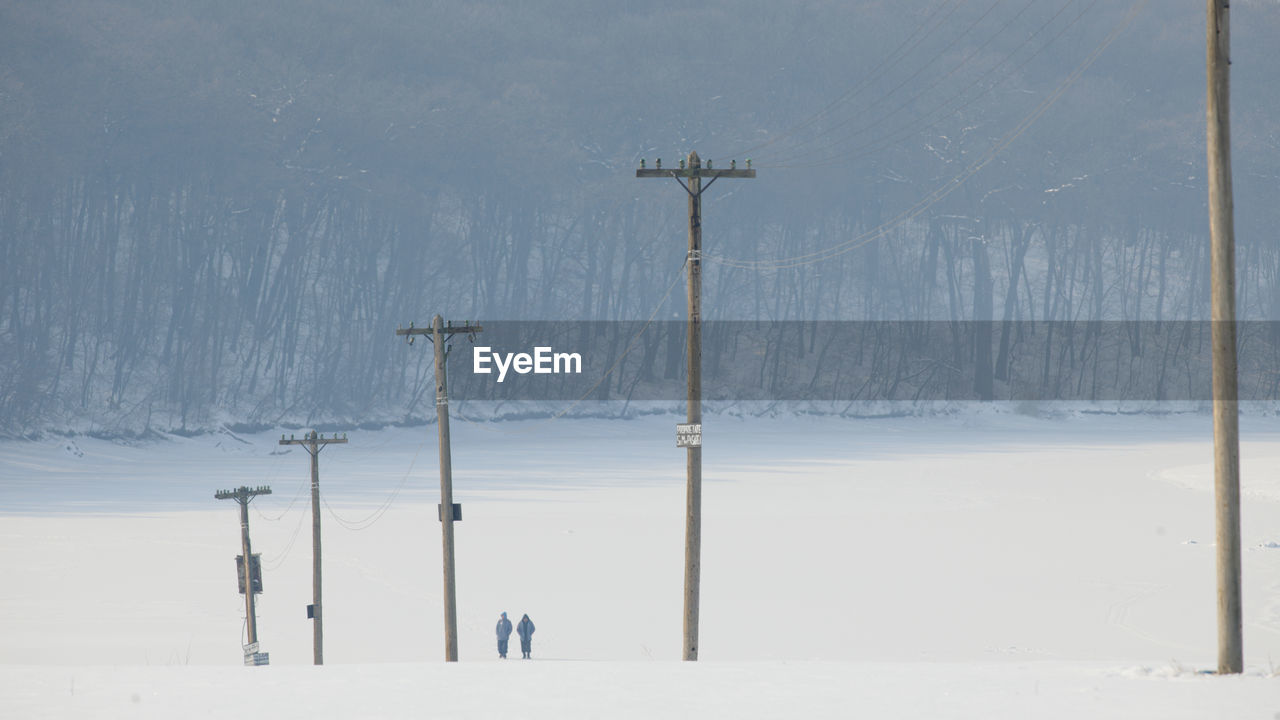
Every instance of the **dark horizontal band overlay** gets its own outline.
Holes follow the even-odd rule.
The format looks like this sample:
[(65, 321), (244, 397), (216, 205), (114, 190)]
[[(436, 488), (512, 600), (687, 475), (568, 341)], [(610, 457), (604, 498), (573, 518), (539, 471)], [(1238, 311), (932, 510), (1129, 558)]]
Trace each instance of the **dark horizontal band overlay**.
[[(900, 401), (975, 400), (1210, 401), (1212, 356), (1210, 321), (1013, 321), (1009, 322), (887, 321), (881, 322), (801, 321), (703, 321), (702, 326), (702, 398), (709, 400)], [(686, 395), (686, 322), (677, 320), (657, 322), (543, 322), (483, 321), (484, 332), (472, 337), (452, 336), (449, 363), (450, 397), (461, 400), (683, 400)], [(1280, 399), (1280, 322), (1241, 322), (1236, 326), (1239, 356), (1238, 395), (1225, 400), (1272, 401)]]

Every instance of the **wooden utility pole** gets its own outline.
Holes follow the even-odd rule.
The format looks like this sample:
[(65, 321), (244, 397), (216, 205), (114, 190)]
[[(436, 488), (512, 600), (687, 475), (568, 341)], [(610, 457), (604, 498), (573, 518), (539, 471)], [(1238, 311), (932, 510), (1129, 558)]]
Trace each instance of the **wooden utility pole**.
[(301, 445), (309, 453), (311, 460), (311, 483), (313, 554), (313, 605), (310, 611), (313, 621), (313, 664), (323, 665), (323, 639), (321, 581), (322, 572), (321, 553), (321, 531), (318, 456), (320, 451), (328, 444), (347, 444), (347, 436), (326, 438), (313, 431), (299, 439), (291, 437), (287, 439), (282, 435), (279, 445)]
[(456, 327), (451, 321), (446, 327), (439, 314), (433, 317), (432, 328), (398, 328), (395, 334), (407, 336), (411, 345), (415, 335), (428, 335), (434, 344), (434, 359), (441, 487), (441, 501), (439, 509), (439, 517), (442, 524), (444, 583), (445, 656), (447, 662), (457, 662), (457, 644), (456, 599), (453, 522), (458, 519), (452, 499), (452, 491), (446, 360), (448, 351), (445, 347), (446, 339), (455, 334), (473, 335), (482, 331), (482, 327), (468, 322)]
[(249, 530), (248, 505), (255, 496), (271, 494), (271, 489), (266, 486), (251, 489), (243, 486), (233, 490), (220, 490), (215, 493), (215, 499), (234, 499), (239, 503), (244, 577), (244, 585), (246, 604), (247, 644), (252, 645), (257, 642), (256, 623), (256, 612), (253, 587), (252, 556)]
[[(696, 152), (689, 152), (687, 162), (682, 160), (678, 168), (663, 169), (659, 159), (653, 169), (646, 168), (643, 161), (635, 177), (675, 178), (687, 192), (689, 217), (688, 246), (688, 292), (687, 357), (688, 373), (687, 396), (687, 423), (701, 429), (701, 232), (701, 194), (721, 177), (742, 178), (756, 178), (755, 170), (749, 168), (738, 170), (734, 160), (728, 169), (714, 170), (709, 160), (705, 168)], [(684, 589), (683, 645), (682, 660), (697, 661), (699, 620), (702, 458), (700, 444), (687, 446), (686, 533)], [(704, 188), (701, 178), (711, 178)]]
[(1211, 313), (1212, 318), (1215, 505), (1218, 630), (1218, 673), (1223, 674), (1241, 673), (1243, 668), (1241, 551), (1235, 289), (1233, 205), (1230, 150), (1229, 91), (1229, 43), (1228, 0), (1207, 0), (1207, 146), (1212, 278)]

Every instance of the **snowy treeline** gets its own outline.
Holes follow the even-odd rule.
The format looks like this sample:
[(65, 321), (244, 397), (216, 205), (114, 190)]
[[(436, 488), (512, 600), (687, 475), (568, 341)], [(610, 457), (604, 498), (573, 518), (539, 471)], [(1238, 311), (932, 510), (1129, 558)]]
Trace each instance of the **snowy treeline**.
[[(17, 3), (0, 13), (0, 364), (0, 432), (89, 425), (111, 432), (204, 427), (216, 422), (388, 421), (416, 413), (431, 370), (429, 351), (396, 342), (394, 327), (441, 314), (454, 321), (621, 321), (581, 335), (598, 373), (635, 345), (596, 397), (666, 397), (683, 372), (685, 194), (674, 182), (634, 179), (639, 160), (699, 150), (706, 159), (755, 156), (759, 178), (718, 182), (704, 202), (704, 311), (708, 376), (724, 395), (858, 399), (1069, 397), (1197, 397), (1205, 332), (1208, 309), (1208, 248), (1204, 206), (1199, 9), (1145, 13), (1031, 130), (1000, 145), (1124, 15), (1124, 8), (1056, 16), (1048, 6), (994, 17), (966, 7), (944, 19), (936, 5), (709, 3), (692, 15), (677, 7), (531, 9), (515, 3), (404, 6), (376, 2), (234, 7), (206, 1), (165, 8), (66, 1), (49, 13), (41, 3)], [(1253, 320), (1280, 319), (1280, 244), (1275, 241), (1276, 96), (1244, 93), (1236, 121), (1240, 315)], [(1267, 81), (1274, 12), (1250, 4), (1251, 20), (1232, 41), (1242, 84)], [(1270, 397), (1267, 326), (1250, 328), (1254, 397)], [(770, 332), (728, 321), (864, 322), (828, 337), (800, 324)], [(459, 397), (493, 394), (453, 370)], [(875, 322), (937, 321), (925, 331)], [(1003, 148), (975, 175), (966, 170), (998, 145)], [(691, 50), (678, 62), (667, 33)], [(631, 343), (640, 321), (662, 322)]]
[[(189, 190), (155, 193), (136, 188), (108, 197), (105, 185), (70, 185), (40, 214), (10, 206), (3, 225), (39, 242), (8, 243), (0, 314), (5, 362), (0, 380), (4, 425), (12, 431), (88, 415), (108, 428), (197, 427), (225, 418), (254, 422), (401, 419), (431, 386), (429, 345), (409, 349), (392, 334), (397, 324), (424, 323), (438, 310), (457, 320), (500, 321), (485, 341), (516, 349), (547, 343), (589, 355), (587, 376), (557, 397), (589, 387), (631, 343), (666, 293), (665, 304), (597, 398), (638, 397), (680, 397), (667, 381), (683, 377), (684, 305), (679, 232), (641, 234), (636, 227), (648, 207), (635, 203), (566, 220), (441, 200), (429, 213), (402, 219), (353, 203), (292, 200), (239, 207)], [(887, 238), (821, 264), (774, 270), (740, 269), (707, 260), (705, 354), (710, 387), (721, 397), (810, 397), (827, 400), (1065, 397), (1086, 399), (1199, 397), (1207, 351), (1207, 324), (1207, 308), (1207, 247), (1202, 238), (1143, 229), (1128, 236), (1085, 227), (946, 216), (907, 226)], [(1280, 245), (1245, 245), (1241, 265), (1242, 307), (1252, 318), (1277, 315)], [(756, 258), (833, 244), (865, 230), (848, 218), (845, 229), (766, 227), (750, 251)], [(1272, 324), (1250, 324), (1245, 360), (1274, 358)], [(491, 379), (469, 382), (469, 359), (454, 358), (455, 394), (492, 398)], [(509, 321), (566, 317), (631, 322), (521, 325)], [(1276, 397), (1273, 384), (1255, 390), (1255, 399)], [(739, 227), (739, 247), (751, 237)]]

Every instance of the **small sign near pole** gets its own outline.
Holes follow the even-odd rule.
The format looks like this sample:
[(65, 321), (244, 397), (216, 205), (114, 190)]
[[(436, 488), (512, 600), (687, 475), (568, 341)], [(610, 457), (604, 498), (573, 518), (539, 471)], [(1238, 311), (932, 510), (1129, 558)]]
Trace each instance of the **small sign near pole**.
[(702, 447), (702, 430), (701, 423), (693, 423), (691, 424), (677, 424), (676, 448), (689, 447)]

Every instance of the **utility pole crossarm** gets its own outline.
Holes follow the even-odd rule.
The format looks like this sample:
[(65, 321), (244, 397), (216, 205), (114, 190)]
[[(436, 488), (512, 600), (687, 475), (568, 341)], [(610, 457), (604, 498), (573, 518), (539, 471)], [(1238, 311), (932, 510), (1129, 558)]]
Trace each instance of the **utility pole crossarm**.
[(314, 443), (321, 446), (329, 444), (347, 444), (348, 440), (345, 434), (340, 438), (336, 434), (331, 438), (327, 438), (322, 435), (317, 435), (313, 433), (299, 438), (295, 438), (291, 436), (287, 439), (282, 436), (278, 443), (280, 445), (297, 445), (310, 446)]
[(220, 490), (215, 492), (215, 499), (235, 499), (241, 502), (247, 502), (253, 497), (259, 495), (272, 494), (270, 487), (264, 486), (260, 486), (256, 488), (251, 488), (243, 486), (235, 490)]
[[(451, 325), (441, 328), (440, 332), (443, 334), (472, 334), (481, 332), (484, 328), (479, 325)], [(394, 332), (398, 336), (404, 336), (423, 335), (430, 336), (434, 333), (432, 327), (415, 327), (411, 324), (410, 328), (399, 328)]]
[(712, 169), (704, 167), (696, 168), (664, 168), (636, 169), (636, 178), (656, 177), (661, 178), (717, 178), (721, 177), (736, 178), (756, 178), (756, 169)]

